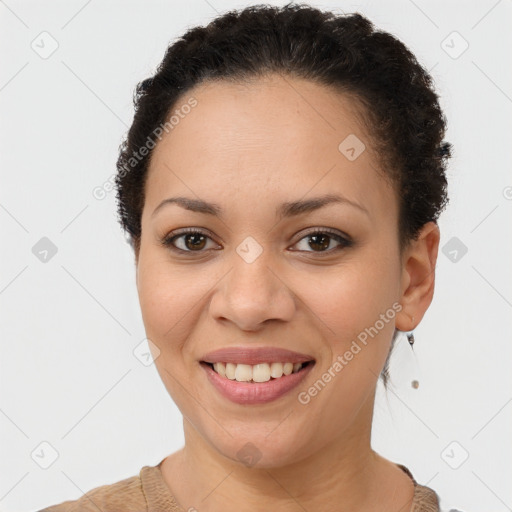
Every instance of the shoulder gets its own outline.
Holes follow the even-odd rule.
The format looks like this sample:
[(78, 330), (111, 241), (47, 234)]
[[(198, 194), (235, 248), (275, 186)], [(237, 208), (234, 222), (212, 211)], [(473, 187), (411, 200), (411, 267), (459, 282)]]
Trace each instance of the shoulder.
[(420, 484), (416, 481), (411, 472), (405, 465), (397, 463), (397, 466), (405, 472), (412, 480), (414, 484), (415, 490), (412, 507), (410, 512), (462, 512), (460, 510), (446, 506), (446, 502), (442, 501), (439, 495), (431, 488)]
[(414, 494), (412, 506), (410, 512), (440, 512), (439, 503), (439, 498), (436, 492), (430, 488), (419, 484), (414, 477), (410, 470), (404, 465), (399, 463), (395, 463), (398, 467), (408, 475), (414, 484)]
[(99, 512), (97, 511), (108, 512), (141, 512), (147, 510), (147, 505), (142, 486), (141, 477), (137, 475), (119, 481), (114, 483), (100, 486), (92, 489), (76, 500), (70, 500), (43, 509), (38, 512)]
[(440, 508), (439, 497), (436, 492), (432, 489), (428, 487), (418, 484), (416, 484), (412, 511), (415, 512), (441, 512)]

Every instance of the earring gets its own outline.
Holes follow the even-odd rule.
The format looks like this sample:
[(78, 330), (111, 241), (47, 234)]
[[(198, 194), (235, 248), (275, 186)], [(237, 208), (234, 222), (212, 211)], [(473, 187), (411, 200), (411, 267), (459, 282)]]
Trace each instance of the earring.
[[(414, 336), (413, 331), (412, 331), (408, 333), (407, 336), (408, 341), (412, 349), (415, 340)], [(412, 318), (412, 322), (414, 325), (414, 315)]]

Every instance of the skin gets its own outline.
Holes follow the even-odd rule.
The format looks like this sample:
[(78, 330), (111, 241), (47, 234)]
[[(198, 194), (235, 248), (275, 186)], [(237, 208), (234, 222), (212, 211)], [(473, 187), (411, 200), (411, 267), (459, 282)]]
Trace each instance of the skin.
[[(305, 80), (273, 75), (243, 84), (223, 82), (201, 84), (186, 94), (183, 105), (191, 95), (199, 102), (157, 145), (151, 159), (145, 193), (140, 250), (136, 255), (136, 279), (144, 324), (162, 381), (184, 417), (185, 447), (163, 460), (163, 478), (182, 507), (206, 511), (234, 510), (327, 511), (410, 511), (414, 490), (411, 479), (393, 463), (371, 449), (371, 428), (376, 385), (389, 350), (394, 329), (411, 330), (420, 322), (432, 299), (439, 235), (436, 223), (425, 224), (418, 239), (400, 253), (398, 242), (398, 192), (379, 170), (380, 163), (361, 121), (353, 98)], [(309, 354), (317, 363), (300, 387), (271, 403), (247, 406), (234, 404), (222, 397), (208, 381), (199, 361), (210, 350), (233, 346), (275, 346)], [(402, 308), (307, 405), (297, 402), (297, 392), (309, 389), (359, 335), (395, 304)], [(280, 204), (334, 193), (340, 194), (365, 208), (366, 212), (348, 204), (332, 204), (305, 214), (279, 220), (274, 212)], [(183, 236), (174, 243), (188, 253), (176, 254), (159, 242), (171, 232), (189, 226), (212, 233), (198, 250)], [(216, 203), (223, 211), (221, 218), (168, 204), (151, 215), (165, 198), (179, 196)], [(332, 237), (326, 253), (307, 236), (307, 228), (328, 228), (349, 235), (354, 245), (345, 248)], [(358, 158), (351, 162), (337, 148), (349, 134), (355, 134), (367, 147)], [(235, 250), (248, 235), (255, 239), (264, 252), (249, 264)], [(262, 456), (254, 466), (246, 467), (236, 455), (249, 440)]]

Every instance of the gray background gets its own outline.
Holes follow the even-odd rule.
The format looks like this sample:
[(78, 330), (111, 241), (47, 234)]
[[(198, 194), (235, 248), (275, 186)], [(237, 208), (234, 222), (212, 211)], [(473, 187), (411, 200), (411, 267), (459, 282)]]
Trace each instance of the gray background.
[[(92, 192), (113, 178), (118, 146), (132, 119), (132, 95), (136, 82), (154, 72), (168, 44), (189, 27), (208, 22), (215, 14), (252, 3), (215, 0), (166, 1), (26, 1), (0, 0), (1, 65), (0, 70), (0, 224), (1, 228), (0, 295), (1, 377), (0, 414), (0, 510), (28, 511), (78, 497), (92, 488), (137, 474), (143, 465), (152, 465), (182, 446), (181, 417), (152, 365), (143, 357), (147, 348), (136, 292), (133, 256), (116, 221), (115, 192), (107, 192), (101, 201)], [(434, 302), (416, 332), (415, 352), (402, 337), (391, 362), (391, 387), (386, 396), (379, 382), (372, 446), (384, 456), (408, 466), (418, 481), (437, 490), (444, 508), (455, 507), (467, 512), (511, 510), (512, 445), (511, 326), (512, 291), (511, 242), (512, 177), (510, 173), (512, 82), (510, 61), (512, 6), (511, 1), (447, 2), (399, 0), (382, 2), (310, 2), (315, 6), (348, 12), (361, 11), (379, 27), (400, 37), (433, 75), (449, 123), (447, 138), (456, 149), (449, 168), (450, 204), (440, 221), (442, 235)]]

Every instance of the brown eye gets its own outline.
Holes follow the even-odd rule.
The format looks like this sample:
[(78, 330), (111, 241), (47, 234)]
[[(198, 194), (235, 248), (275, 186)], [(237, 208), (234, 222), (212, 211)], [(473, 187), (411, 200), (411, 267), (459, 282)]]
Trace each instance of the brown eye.
[[(297, 245), (302, 243), (302, 247), (299, 251), (319, 253), (330, 253), (334, 251), (349, 247), (354, 243), (338, 233), (333, 232), (329, 230), (317, 230), (309, 233), (299, 241)], [(333, 242), (339, 245), (332, 247)]]
[(209, 241), (213, 242), (210, 237), (201, 231), (194, 229), (188, 229), (179, 233), (174, 232), (166, 236), (160, 243), (174, 251), (183, 252), (203, 252)]
[(310, 240), (308, 245), (313, 249), (320, 249), (321, 251), (326, 250), (329, 248), (331, 238), (333, 238), (328, 235), (322, 234), (314, 234), (309, 236)]
[(184, 244), (187, 248), (191, 250), (202, 249), (206, 244), (206, 238), (204, 235), (196, 233), (197, 234), (187, 234), (183, 236)]

